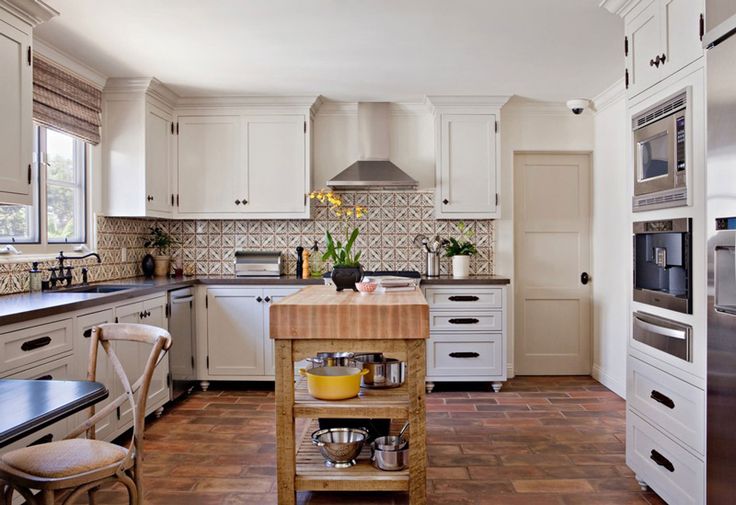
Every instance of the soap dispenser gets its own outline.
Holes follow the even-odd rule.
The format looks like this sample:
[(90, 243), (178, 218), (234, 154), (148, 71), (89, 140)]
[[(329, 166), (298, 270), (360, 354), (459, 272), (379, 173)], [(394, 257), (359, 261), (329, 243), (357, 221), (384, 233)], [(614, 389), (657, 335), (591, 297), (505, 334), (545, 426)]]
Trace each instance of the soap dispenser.
[(32, 268), (29, 272), (29, 292), (34, 293), (41, 292), (42, 288), (42, 272), (38, 268), (38, 262), (32, 262)]

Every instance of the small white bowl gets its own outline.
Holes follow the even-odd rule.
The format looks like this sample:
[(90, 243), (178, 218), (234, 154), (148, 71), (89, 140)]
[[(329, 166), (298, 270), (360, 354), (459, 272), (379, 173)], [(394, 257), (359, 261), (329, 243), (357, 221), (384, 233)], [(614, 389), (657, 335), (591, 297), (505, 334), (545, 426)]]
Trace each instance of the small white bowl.
[(356, 287), (361, 294), (369, 294), (375, 291), (377, 287), (377, 283), (372, 281), (366, 281), (364, 282), (356, 282)]

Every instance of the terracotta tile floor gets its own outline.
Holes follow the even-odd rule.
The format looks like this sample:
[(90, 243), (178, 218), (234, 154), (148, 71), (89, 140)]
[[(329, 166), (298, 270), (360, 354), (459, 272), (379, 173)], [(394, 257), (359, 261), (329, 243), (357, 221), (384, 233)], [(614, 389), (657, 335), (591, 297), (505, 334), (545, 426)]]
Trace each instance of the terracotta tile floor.
[[(590, 377), (519, 377), (508, 382), (500, 393), (485, 392), (480, 385), (439, 385), (427, 398), (429, 458), (428, 493), (430, 504), (457, 505), (604, 505), (640, 505), (664, 503), (653, 493), (642, 492), (625, 464), (624, 448), (625, 426), (625, 402)], [(271, 385), (239, 384), (205, 392), (198, 391), (171, 407), (161, 419), (148, 422), (145, 469), (146, 503), (180, 505), (276, 504), (275, 483), (274, 397)], [(300, 504), (405, 504), (409, 502), (404, 494), (303, 493), (299, 497)], [(100, 492), (98, 504), (127, 503), (123, 490)]]

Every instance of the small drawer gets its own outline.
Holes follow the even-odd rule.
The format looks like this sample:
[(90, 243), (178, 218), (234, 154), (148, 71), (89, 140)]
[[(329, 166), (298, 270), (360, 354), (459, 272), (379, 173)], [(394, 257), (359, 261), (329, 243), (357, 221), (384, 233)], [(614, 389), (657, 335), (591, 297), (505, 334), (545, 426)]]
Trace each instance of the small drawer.
[(499, 309), (503, 307), (503, 288), (468, 288), (466, 289), (454, 287), (429, 287), (425, 289), (425, 297), (431, 309), (486, 309), (497, 308)]
[(660, 432), (630, 409), (627, 415), (627, 464), (636, 473), (638, 478), (644, 481), (667, 503), (682, 505), (699, 505), (705, 502), (705, 463)]
[(7, 371), (67, 352), (71, 351), (73, 347), (72, 339), (73, 327), (72, 318), (32, 327), (0, 335), (0, 374)]
[(470, 312), (466, 313), (444, 312), (430, 312), (430, 330), (467, 332), (486, 331), (503, 331), (503, 311), (490, 311), (485, 313)]
[(701, 454), (705, 454), (705, 392), (636, 358), (629, 356), (628, 363), (627, 399), (630, 407), (646, 418)]
[(503, 338), (502, 334), (491, 334), (487, 335), (465, 335), (458, 337), (451, 335), (432, 335), (429, 340), (427, 354), (427, 375), (432, 377), (449, 376), (502, 376), (504, 363)]

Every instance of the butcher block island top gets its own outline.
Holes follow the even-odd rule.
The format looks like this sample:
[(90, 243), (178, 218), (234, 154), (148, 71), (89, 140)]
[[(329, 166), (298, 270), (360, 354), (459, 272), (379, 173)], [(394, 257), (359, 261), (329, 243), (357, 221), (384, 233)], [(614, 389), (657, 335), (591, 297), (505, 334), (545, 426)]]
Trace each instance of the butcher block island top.
[[(270, 337), (274, 339), (276, 360), (277, 488), (279, 505), (294, 505), (297, 491), (389, 491), (408, 492), (411, 505), (426, 505), (426, 409), (425, 404), (426, 340), (429, 336), (429, 307), (421, 291), (363, 295), (355, 292), (337, 292), (333, 286), (309, 286), (270, 305)], [(354, 467), (346, 468), (328, 468), (309, 440), (318, 418), (385, 418), (409, 421), (409, 468), (399, 471), (383, 471), (372, 467), (367, 446)], [(387, 356), (406, 361), (406, 377), (403, 385), (390, 389), (364, 389), (355, 398), (336, 401), (319, 400), (310, 396), (302, 378), (294, 380), (294, 364), (321, 352), (382, 352)], [(297, 431), (296, 418), (312, 419), (307, 430)]]
[(328, 339), (337, 338), (374, 339), (425, 339), (429, 337), (429, 310), (428, 303), (419, 289), (409, 292), (388, 293), (380, 294), (375, 293), (365, 294), (348, 291), (338, 292), (332, 286), (309, 286), (273, 304), (270, 310), (270, 336), (274, 339)]

